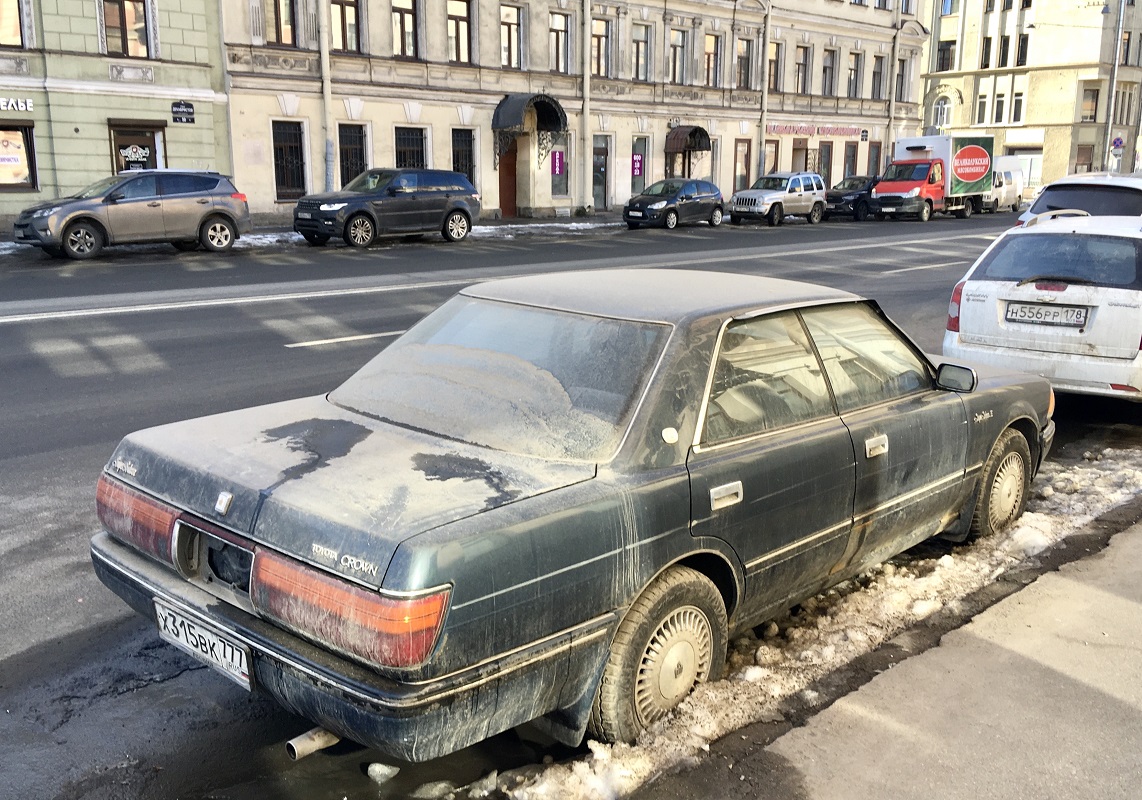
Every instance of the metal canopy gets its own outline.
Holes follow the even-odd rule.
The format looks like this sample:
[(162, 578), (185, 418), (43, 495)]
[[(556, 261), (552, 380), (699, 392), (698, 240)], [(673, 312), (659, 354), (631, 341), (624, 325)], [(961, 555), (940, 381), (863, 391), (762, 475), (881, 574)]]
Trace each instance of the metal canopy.
[(540, 166), (554, 145), (557, 135), (568, 130), (566, 113), (558, 101), (552, 96), (541, 93), (517, 93), (506, 95), (497, 106), (494, 112), (491, 126), (496, 139), (494, 164), (498, 170), (499, 158), (509, 151), (515, 138), (525, 132), (525, 120), (529, 107), (535, 111), (535, 131), (538, 143), (538, 162)]
[(670, 130), (666, 138), (665, 153), (681, 153), (689, 151), (708, 151), (712, 150), (710, 137), (707, 131), (699, 126), (691, 126), (679, 125)]

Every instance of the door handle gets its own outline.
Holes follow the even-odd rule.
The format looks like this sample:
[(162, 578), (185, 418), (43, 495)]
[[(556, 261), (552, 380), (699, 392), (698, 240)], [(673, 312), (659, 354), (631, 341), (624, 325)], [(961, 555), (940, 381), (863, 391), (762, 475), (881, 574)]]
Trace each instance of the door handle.
[(148, 207), (158, 207), (162, 204), (161, 203), (157, 201), (147, 203)]
[(710, 493), (711, 510), (714, 511), (740, 503), (743, 499), (744, 495), (741, 481), (736, 481), (731, 483), (711, 488)]
[(198, 205), (199, 204), (206, 204), (210, 202), (211, 201), (207, 198), (201, 198), (197, 200)]
[(884, 454), (888, 452), (888, 439), (886, 435), (880, 435), (866, 440), (865, 444), (866, 454), (866, 458), (873, 458)]

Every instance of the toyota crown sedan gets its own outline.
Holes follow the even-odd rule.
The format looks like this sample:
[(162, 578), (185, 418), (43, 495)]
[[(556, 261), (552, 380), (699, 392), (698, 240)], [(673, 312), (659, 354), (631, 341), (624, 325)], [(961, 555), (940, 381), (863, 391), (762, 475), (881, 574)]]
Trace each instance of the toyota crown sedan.
[(532, 720), (564, 743), (630, 741), (671, 712), (699, 683), (721, 677), (729, 637), (931, 536), (986, 536), (1009, 527), (1025, 508), (1030, 482), (1053, 442), (1052, 390), (1041, 377), (930, 360), (872, 302), (836, 289), (776, 279), (698, 271), (615, 270), (513, 278), (472, 286), (439, 307), (331, 393), (166, 425), (128, 435), (115, 450), (97, 484), (97, 509), (103, 530), (91, 539), (92, 560), (101, 581), (154, 624), (159, 635), (247, 690), (263, 692), (325, 729), (405, 760), (428, 760)]

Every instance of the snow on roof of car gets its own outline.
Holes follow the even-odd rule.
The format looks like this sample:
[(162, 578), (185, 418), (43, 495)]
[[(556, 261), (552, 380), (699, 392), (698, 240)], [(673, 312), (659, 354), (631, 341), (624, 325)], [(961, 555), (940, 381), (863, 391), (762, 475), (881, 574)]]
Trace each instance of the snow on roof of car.
[(1096, 173), (1086, 173), (1069, 175), (1051, 182), (1042, 188), (1048, 188), (1055, 185), (1084, 184), (1116, 185), (1142, 189), (1142, 172), (1123, 174), (1100, 172)]
[(563, 272), (498, 280), (476, 285), (464, 290), (465, 295), (602, 316), (669, 322), (677, 322), (720, 312), (737, 313), (793, 306), (860, 300), (858, 295), (816, 284), (765, 277), (710, 271), (658, 269), (615, 269), (606, 270)]
[(1084, 216), (1061, 216), (1050, 219), (1035, 220), (1035, 224), (1011, 229), (1006, 233), (1017, 233), (1022, 235), (1038, 233), (1063, 234), (1074, 233), (1111, 235), (1142, 238), (1142, 220), (1137, 216)]

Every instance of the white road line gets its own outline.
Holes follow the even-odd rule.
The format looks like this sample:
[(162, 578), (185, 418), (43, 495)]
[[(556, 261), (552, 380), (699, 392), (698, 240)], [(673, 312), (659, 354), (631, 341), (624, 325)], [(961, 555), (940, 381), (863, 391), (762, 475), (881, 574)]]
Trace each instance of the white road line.
[(937, 264), (923, 265), (884, 271), (880, 275), (892, 275), (909, 272), (936, 269), (952, 266), (970, 264), (971, 260), (959, 260), (955, 261), (947, 262)]
[(392, 337), (399, 336), (407, 331), (395, 331), (347, 336), (335, 338), (294, 343), (283, 345), (287, 348), (314, 347), (318, 346), (379, 338)]

